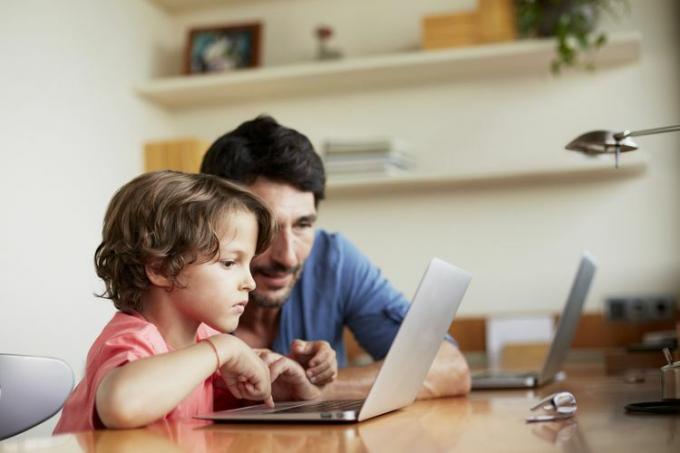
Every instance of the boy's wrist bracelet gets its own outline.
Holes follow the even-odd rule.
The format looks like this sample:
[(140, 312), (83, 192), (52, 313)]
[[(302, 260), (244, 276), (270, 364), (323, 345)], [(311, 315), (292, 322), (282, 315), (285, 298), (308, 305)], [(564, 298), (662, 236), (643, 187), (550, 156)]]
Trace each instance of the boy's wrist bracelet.
[(200, 341), (201, 342), (207, 343), (213, 351), (215, 356), (217, 365), (216, 367), (216, 371), (220, 369), (221, 367), (221, 362), (219, 354), (216, 347), (210, 340), (206, 338)]

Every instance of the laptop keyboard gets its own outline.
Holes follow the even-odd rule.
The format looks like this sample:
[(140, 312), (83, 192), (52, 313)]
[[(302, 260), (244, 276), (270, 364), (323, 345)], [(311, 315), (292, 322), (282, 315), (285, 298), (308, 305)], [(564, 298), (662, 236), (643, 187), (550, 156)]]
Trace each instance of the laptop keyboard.
[(324, 401), (313, 404), (307, 404), (300, 406), (274, 411), (276, 413), (305, 413), (328, 412), (333, 412), (355, 410), (359, 410), (363, 404), (364, 400), (334, 400), (330, 401)]
[(526, 372), (524, 373), (520, 372), (516, 373), (504, 372), (482, 372), (480, 373), (475, 373), (473, 376), (474, 379), (486, 379), (509, 378), (523, 378), (536, 377), (538, 373), (532, 372)]

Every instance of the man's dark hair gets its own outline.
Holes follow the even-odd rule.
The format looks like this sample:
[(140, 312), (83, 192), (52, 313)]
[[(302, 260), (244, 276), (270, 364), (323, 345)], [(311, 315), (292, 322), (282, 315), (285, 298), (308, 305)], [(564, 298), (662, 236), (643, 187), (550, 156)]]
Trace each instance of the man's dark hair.
[(261, 115), (254, 119), (243, 123), (234, 130), (218, 138), (209, 148), (202, 161), (201, 172), (218, 176), (247, 185), (253, 184), (258, 177), (263, 177), (273, 181), (287, 183), (302, 191), (313, 192), (316, 206), (324, 197), (325, 185), (325, 172), (321, 159), (306, 136), (293, 129), (282, 126), (269, 116)]

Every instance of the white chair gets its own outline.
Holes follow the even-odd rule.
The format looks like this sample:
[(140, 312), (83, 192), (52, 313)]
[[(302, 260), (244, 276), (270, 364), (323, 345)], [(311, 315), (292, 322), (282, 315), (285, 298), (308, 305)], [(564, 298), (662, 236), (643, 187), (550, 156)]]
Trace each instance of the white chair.
[(74, 384), (74, 375), (68, 364), (58, 359), (51, 358), (8, 354), (0, 354), (0, 440), (14, 436), (39, 424), (56, 414), (62, 407)]

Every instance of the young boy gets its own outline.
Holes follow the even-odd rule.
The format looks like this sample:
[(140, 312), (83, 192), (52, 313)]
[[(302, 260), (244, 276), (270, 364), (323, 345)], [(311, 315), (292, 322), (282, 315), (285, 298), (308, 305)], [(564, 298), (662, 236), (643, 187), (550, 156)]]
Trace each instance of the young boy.
[(230, 333), (235, 330), (255, 284), (250, 272), (250, 259), (267, 248), (274, 228), (270, 212), (255, 195), (217, 177), (164, 171), (141, 175), (122, 187), (114, 196), (105, 215), (102, 241), (95, 253), (96, 270), (107, 286), (103, 297), (111, 299), (118, 311), (93, 344), (88, 354), (85, 375), (66, 402), (54, 433), (70, 432), (106, 428), (135, 428), (161, 420), (173, 420), (212, 411), (216, 404), (232, 395), (238, 399), (261, 400), (272, 407), (274, 398), (293, 396), (300, 399), (315, 399), (321, 391), (308, 381), (301, 366), (289, 359), (266, 351), (258, 354)]

